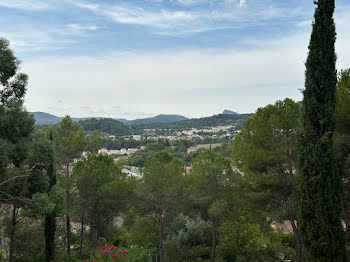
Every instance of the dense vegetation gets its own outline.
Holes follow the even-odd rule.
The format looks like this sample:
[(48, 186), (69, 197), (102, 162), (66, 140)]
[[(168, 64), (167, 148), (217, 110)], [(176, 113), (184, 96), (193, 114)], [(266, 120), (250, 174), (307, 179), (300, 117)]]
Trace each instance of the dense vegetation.
[(140, 125), (136, 127), (139, 129), (151, 129), (155, 128), (170, 129), (180, 129), (201, 128), (217, 126), (224, 125), (236, 125), (239, 130), (242, 127), (244, 122), (253, 115), (249, 114), (242, 114), (236, 115), (224, 114), (214, 115), (214, 116), (195, 119), (191, 119), (177, 122), (169, 123), (155, 123), (144, 125)]
[(98, 130), (98, 131), (107, 133), (111, 135), (115, 135), (119, 136), (126, 135), (130, 135), (131, 133), (131, 129), (127, 126), (120, 122), (116, 120), (108, 118), (99, 119), (93, 118), (89, 119), (87, 119), (79, 122), (79, 124), (83, 127), (85, 131), (93, 131)]
[(333, 137), (336, 123), (334, 117), (336, 102), (336, 85), (337, 81), (336, 70), (335, 42), (336, 38), (335, 25), (333, 17), (335, 6), (335, 0), (319, 0), (316, 4), (315, 18), (309, 46), (309, 53), (306, 63), (304, 99), (302, 105), (301, 122), (298, 151), (299, 161), (298, 169), (300, 173), (299, 196), (299, 223), (307, 256), (311, 261), (343, 261), (344, 253), (344, 234), (340, 219), (341, 207), (342, 177), (336, 167)]
[[(185, 262), (302, 261), (345, 261), (350, 245), (350, 169), (350, 69), (341, 71), (336, 78), (334, 48), (335, 33), (333, 19), (334, 1), (319, 0), (317, 9), (307, 65), (305, 97), (302, 105), (288, 98), (257, 110), (254, 115), (220, 115), (208, 118), (187, 120), (169, 124), (152, 124), (152, 127), (188, 128), (223, 125), (242, 125), (242, 131), (232, 139), (226, 136), (203, 138), (209, 147), (190, 153), (186, 151), (201, 141), (181, 139), (171, 142), (165, 139), (127, 140), (118, 137), (112, 141), (105, 135), (119, 135), (136, 133), (120, 122), (109, 119), (91, 119), (76, 123), (67, 115), (57, 125), (35, 130), (34, 119), (23, 106), (28, 76), (19, 72), (19, 62), (9, 47), (9, 41), (0, 38), (0, 235), (1, 239), (0, 261), (49, 261), (131, 261), (138, 262), (157, 261)], [(132, 156), (114, 157), (96, 153), (103, 145), (107, 147), (112, 147), (145, 147)], [(142, 176), (127, 175), (123, 169), (129, 166), (141, 167)], [(347, 235), (341, 227), (340, 220), (345, 222)], [(218, 141), (220, 146), (211, 148)], [(323, 61), (324, 56), (330, 60)]]

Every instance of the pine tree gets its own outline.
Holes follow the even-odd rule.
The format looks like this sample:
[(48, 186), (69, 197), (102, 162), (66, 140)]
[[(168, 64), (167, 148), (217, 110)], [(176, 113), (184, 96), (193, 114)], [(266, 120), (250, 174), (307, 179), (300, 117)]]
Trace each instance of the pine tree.
[(336, 73), (336, 67), (335, 42), (336, 38), (335, 25), (333, 17), (335, 6), (335, 0), (319, 0), (316, 4), (315, 18), (309, 46), (309, 52), (306, 64), (306, 75), (299, 144), (299, 171), (300, 175), (299, 198), (299, 205), (300, 225), (304, 244), (310, 261), (343, 261), (344, 247), (344, 234), (341, 224), (340, 216), (341, 210), (340, 197), (342, 185), (341, 177), (336, 169), (333, 145), (333, 135), (335, 127), (334, 113), (336, 101), (335, 93), (337, 80)]

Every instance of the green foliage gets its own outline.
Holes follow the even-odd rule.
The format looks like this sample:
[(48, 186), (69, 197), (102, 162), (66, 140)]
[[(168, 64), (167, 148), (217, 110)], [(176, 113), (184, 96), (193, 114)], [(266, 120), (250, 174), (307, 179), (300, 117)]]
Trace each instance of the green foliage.
[(246, 122), (243, 130), (235, 139), (233, 147), (233, 156), (234, 164), (245, 175), (241, 177), (241, 189), (246, 191), (244, 195), (253, 209), (265, 211), (267, 215), (280, 222), (284, 220), (297, 220), (296, 207), (296, 190), (297, 186), (296, 161), (296, 133), (300, 110), (300, 106), (292, 100), (287, 98), (283, 101), (277, 101), (275, 105), (269, 105), (263, 108), (259, 108), (256, 114)]
[(147, 216), (142, 216), (144, 217), (137, 217), (130, 231), (130, 243), (132, 246), (136, 246), (140, 248), (153, 249), (158, 247), (158, 242), (157, 225), (153, 219), (151, 217)]
[(210, 249), (211, 241), (211, 236), (210, 227), (209, 223), (203, 220), (199, 217), (192, 219), (182, 214), (178, 215), (168, 230), (172, 231), (168, 233), (165, 243), (165, 250), (166, 256), (169, 261), (195, 261), (199, 259), (207, 259), (210, 257), (211, 247)]
[(192, 190), (191, 198), (195, 205), (199, 206), (202, 210), (203, 218), (206, 219), (209, 217), (219, 217), (225, 206), (225, 190), (232, 190), (232, 184), (234, 179), (230, 161), (221, 156), (211, 151), (204, 151), (195, 158), (192, 161), (191, 185), (191, 192)]
[(251, 117), (251, 114), (233, 115), (220, 114), (209, 117), (206, 117), (197, 119), (193, 119), (185, 120), (177, 122), (169, 123), (153, 123), (144, 125), (140, 125), (133, 128), (138, 128), (135, 130), (160, 128), (165, 129), (184, 129), (209, 127), (213, 126), (226, 125), (235, 125), (237, 129), (240, 129), (246, 120)]
[(0, 38), (0, 104), (4, 105), (7, 101), (22, 101), (26, 92), (26, 88), (28, 80), (27, 75), (17, 72), (20, 68), (20, 61), (14, 56), (13, 52), (9, 47), (9, 41), (3, 38)]
[(125, 174), (121, 173), (121, 169), (114, 162), (112, 156), (89, 154), (87, 158), (79, 161), (74, 167), (73, 172), (73, 177), (74, 183), (78, 192), (78, 197), (76, 200), (81, 208), (85, 211), (86, 216), (92, 227), (92, 246), (96, 246), (98, 238), (103, 233), (102, 225), (108, 225), (109, 221), (126, 207), (126, 200), (128, 196), (133, 189), (130, 184), (128, 184)]
[(220, 229), (220, 234), (218, 250), (218, 256), (226, 261), (279, 261), (281, 260), (275, 256), (282, 251), (285, 252), (287, 248), (282, 246), (278, 241), (278, 233), (264, 233), (260, 225), (248, 220), (245, 216), (239, 216), (236, 220), (223, 223)]
[(344, 233), (341, 225), (340, 216), (341, 208), (340, 201), (342, 178), (337, 171), (333, 146), (333, 134), (335, 127), (335, 120), (334, 116), (336, 101), (336, 65), (335, 44), (336, 34), (333, 16), (335, 5), (335, 0), (319, 0), (317, 4), (309, 48), (309, 54), (306, 62), (305, 85), (299, 146), (299, 171), (300, 175), (299, 196), (299, 203), (300, 225), (304, 244), (311, 261), (342, 261), (344, 253)]
[(163, 239), (165, 230), (174, 217), (182, 199), (183, 177), (185, 170), (183, 161), (174, 158), (168, 153), (164, 151), (161, 151), (150, 157), (146, 160), (143, 178), (141, 183), (139, 184), (138, 195), (142, 202), (143, 208), (145, 213), (150, 215), (155, 221), (158, 228), (159, 246), (159, 252), (160, 262), (164, 262)]
[(347, 228), (348, 236), (348, 240), (349, 242), (350, 230), (350, 170), (350, 102), (350, 69), (348, 69), (340, 72), (339, 74), (336, 95), (337, 102), (335, 115), (336, 119), (336, 127), (334, 135), (334, 141), (335, 155), (340, 176), (343, 177), (343, 187), (344, 191), (342, 197), (342, 216)]
[(58, 162), (60, 165), (64, 165), (67, 170), (74, 159), (79, 158), (86, 147), (86, 141), (85, 134), (81, 125), (72, 122), (71, 118), (67, 115), (59, 124), (55, 130), (53, 139), (55, 146), (55, 150)]
[(107, 118), (100, 119), (92, 118), (90, 119), (84, 120), (79, 122), (79, 124), (83, 127), (85, 131), (95, 131), (95, 130), (113, 135), (127, 135), (131, 134), (131, 131), (129, 127), (118, 121), (113, 119)]
[(234, 178), (230, 161), (222, 156), (218, 155), (211, 151), (204, 151), (192, 160), (192, 172), (190, 178), (190, 191), (191, 189), (190, 198), (194, 206), (198, 207), (202, 218), (210, 220), (212, 235), (212, 240), (211, 261), (215, 260), (216, 247), (219, 221), (228, 207), (227, 194), (228, 191), (235, 193), (234, 184)]
[(46, 260), (44, 260), (45, 254), (44, 231), (41, 223), (33, 219), (24, 218), (24, 220), (19, 224), (17, 226), (15, 242), (16, 247), (14, 261), (19, 262), (42, 262)]
[(146, 160), (143, 179), (138, 190), (139, 196), (145, 201), (144, 206), (146, 212), (155, 213), (156, 216), (161, 215), (165, 223), (172, 219), (172, 215), (176, 212), (176, 208), (181, 199), (182, 177), (184, 173), (184, 163), (178, 159), (174, 159), (171, 155), (164, 151), (162, 151), (150, 157)]

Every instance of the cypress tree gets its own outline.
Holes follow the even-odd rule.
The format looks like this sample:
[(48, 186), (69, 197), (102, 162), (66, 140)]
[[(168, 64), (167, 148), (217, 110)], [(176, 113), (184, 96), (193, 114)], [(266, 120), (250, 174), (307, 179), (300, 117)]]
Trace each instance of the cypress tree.
[(340, 220), (341, 206), (340, 199), (342, 184), (341, 177), (336, 169), (333, 145), (333, 135), (335, 127), (335, 120), (334, 115), (336, 99), (335, 93), (337, 80), (336, 73), (336, 65), (335, 42), (336, 38), (335, 25), (333, 17), (335, 6), (335, 0), (319, 0), (316, 7), (311, 38), (309, 45), (309, 52), (306, 64), (305, 85), (299, 142), (299, 171), (300, 175), (299, 196), (299, 210), (300, 224), (303, 242), (310, 261), (344, 261), (344, 234)]
[[(53, 212), (45, 216), (45, 242), (46, 260), (47, 262), (54, 261), (55, 238), (56, 224), (56, 210), (53, 211)], [(54, 185), (56, 185), (56, 177), (54, 167), (54, 161), (53, 158), (47, 169), (47, 173), (49, 177), (49, 191), (51, 190)], [(53, 138), (52, 137), (52, 130), (50, 130), (50, 141), (52, 142)]]

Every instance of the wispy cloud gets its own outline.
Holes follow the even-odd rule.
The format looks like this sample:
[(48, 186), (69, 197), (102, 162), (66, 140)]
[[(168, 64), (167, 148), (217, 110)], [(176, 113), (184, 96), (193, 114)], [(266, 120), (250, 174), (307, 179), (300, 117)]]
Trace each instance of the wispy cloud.
[(93, 11), (98, 11), (100, 9), (100, 5), (98, 4), (80, 3), (82, 2), (74, 2), (75, 5), (79, 7), (87, 9)]
[(239, 24), (240, 29), (248, 25), (257, 25), (260, 23), (275, 19), (283, 19), (297, 15), (302, 12), (302, 8), (286, 9), (273, 6), (261, 8), (250, 9), (242, 8), (247, 5), (247, 0), (226, 0), (226, 5), (219, 4), (213, 8), (205, 8), (202, 1), (197, 0), (173, 0), (182, 5), (190, 6), (200, 2), (202, 3), (201, 5), (192, 8), (181, 10), (175, 10), (164, 7), (160, 9), (156, 8), (147, 7), (133, 3), (127, 3), (111, 5), (75, 2), (76, 6), (92, 11), (96, 14), (107, 18), (117, 23), (149, 27), (155, 34), (172, 35), (181, 35), (216, 30), (221, 30), (224, 28), (235, 28), (235, 24)]
[(46, 10), (51, 8), (50, 1), (34, 0), (29, 1), (27, 0), (0, 0), (0, 7), (12, 8), (19, 9), (35, 11)]
[(95, 25), (89, 25), (73, 24), (68, 24), (67, 27), (73, 31), (77, 32), (90, 31), (95, 31), (99, 29), (101, 27), (99, 27)]
[(199, 0), (175, 0), (181, 5), (188, 6), (196, 4), (198, 1)]

